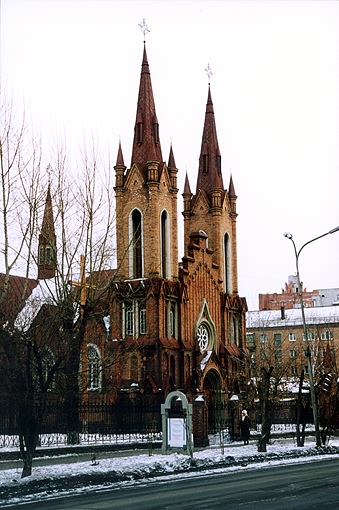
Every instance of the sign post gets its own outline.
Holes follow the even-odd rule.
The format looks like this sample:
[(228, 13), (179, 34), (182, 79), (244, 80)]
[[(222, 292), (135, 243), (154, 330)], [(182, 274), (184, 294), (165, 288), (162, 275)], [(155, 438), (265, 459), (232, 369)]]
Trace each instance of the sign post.
[[(189, 404), (186, 395), (179, 391), (172, 391), (166, 398), (165, 403), (161, 405), (163, 442), (162, 445), (162, 453), (166, 453), (173, 448), (181, 448), (187, 451), (191, 458), (193, 457), (192, 424), (192, 404)], [(172, 404), (174, 399), (181, 402), (181, 417), (176, 412), (175, 416), (171, 416)]]

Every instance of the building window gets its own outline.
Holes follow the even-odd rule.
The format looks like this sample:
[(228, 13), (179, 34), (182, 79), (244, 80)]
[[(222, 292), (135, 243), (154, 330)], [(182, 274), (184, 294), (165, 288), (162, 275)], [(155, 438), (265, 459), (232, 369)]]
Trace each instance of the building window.
[(280, 333), (275, 333), (274, 336), (274, 344), (276, 349), (280, 349), (281, 347), (282, 342), (281, 335)]
[(268, 358), (267, 351), (265, 349), (261, 349), (260, 354), (260, 356), (262, 360), (266, 360)]
[(209, 162), (209, 158), (208, 154), (203, 154), (202, 162), (203, 166), (203, 173), (206, 174), (208, 173)]
[(235, 313), (231, 313), (230, 320), (230, 344), (235, 345), (239, 346), (239, 328), (238, 315)]
[(44, 246), (40, 246), (39, 249), (39, 265), (44, 264), (45, 255), (44, 254)]
[(161, 274), (163, 278), (169, 278), (170, 269), (169, 266), (169, 245), (170, 247), (169, 238), (169, 223), (167, 211), (163, 211), (161, 215), (161, 219), (160, 223), (161, 231)]
[(46, 258), (45, 262), (48, 266), (49, 265), (52, 263), (52, 251), (50, 246), (47, 246), (46, 249)]
[(297, 356), (297, 351), (295, 350), (290, 350), (290, 358), (296, 358)]
[(173, 305), (170, 306), (169, 315), (169, 326), (170, 336), (174, 336), (175, 334), (175, 310)]
[(231, 245), (230, 238), (228, 234), (229, 233), (225, 233), (224, 238), (224, 280), (225, 280), (224, 284), (225, 292), (229, 294), (232, 292), (231, 266)]
[(266, 333), (262, 333), (261, 335), (260, 333), (260, 342), (262, 343), (266, 343), (267, 341), (267, 335)]
[(169, 301), (167, 305), (167, 337), (177, 337), (177, 312), (176, 303), (172, 302)]
[(255, 348), (255, 335), (252, 333), (247, 333), (246, 335), (247, 347), (252, 350), (256, 349)]
[(137, 143), (142, 143), (143, 139), (143, 124), (142, 122), (138, 122), (136, 126)]
[(276, 349), (275, 354), (276, 359), (279, 361), (283, 360), (282, 359), (282, 353), (281, 349)]
[(132, 213), (132, 237), (131, 241), (132, 257), (132, 278), (141, 278), (142, 276), (143, 265), (142, 252), (143, 248), (142, 243), (142, 218), (140, 210), (135, 209)]
[(333, 335), (332, 331), (328, 330), (327, 330), (321, 333), (321, 340), (329, 340), (333, 339)]
[(221, 175), (221, 157), (222, 156), (218, 155), (216, 157), (216, 166), (218, 174)]
[(141, 305), (139, 311), (139, 330), (140, 334), (145, 334), (146, 332), (146, 307), (145, 305)]
[(294, 333), (289, 333), (289, 341), (296, 341), (296, 334)]
[(134, 325), (134, 321), (133, 306), (130, 304), (129, 304), (125, 306), (125, 334), (128, 335), (133, 335)]
[[(54, 386), (54, 378), (49, 381), (51, 373), (55, 363), (55, 358), (52, 352), (49, 347), (44, 347), (40, 352), (40, 363), (34, 363), (33, 368), (33, 375), (34, 385), (38, 391), (42, 391), (43, 387), (50, 391)], [(48, 387), (45, 386), (48, 381)]]
[(87, 352), (88, 377), (87, 384), (88, 390), (95, 390), (100, 389), (101, 385), (101, 359), (99, 351), (97, 347), (93, 345), (89, 345)]
[[(314, 332), (310, 331), (307, 331), (307, 337), (308, 341), (310, 341), (315, 340), (315, 336)], [(304, 342), (305, 340), (305, 336), (304, 332), (302, 336), (303, 340)]]
[(159, 143), (159, 125), (157, 121), (155, 119), (153, 122), (153, 131), (155, 145)]
[(295, 376), (297, 373), (296, 367), (295, 366), (291, 366), (291, 376)]

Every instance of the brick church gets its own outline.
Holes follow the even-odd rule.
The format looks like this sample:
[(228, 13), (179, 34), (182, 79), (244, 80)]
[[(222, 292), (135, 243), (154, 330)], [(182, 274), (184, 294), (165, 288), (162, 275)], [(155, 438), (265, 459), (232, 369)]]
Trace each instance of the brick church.
[(183, 194), (184, 256), (178, 264), (177, 169), (172, 146), (169, 150), (168, 162), (164, 162), (147, 53), (144, 45), (130, 168), (125, 165), (121, 143), (119, 145), (115, 170), (117, 268), (109, 290), (109, 308), (110, 324), (108, 336), (103, 332), (96, 338), (91, 327), (87, 337), (93, 357), (104, 358), (107, 350), (114, 353), (115, 360), (92, 387), (90, 399), (103, 392), (108, 397), (123, 392), (165, 398), (170, 391), (178, 389), (186, 393), (190, 401), (202, 395), (210, 407), (218, 401), (226, 402), (231, 395), (239, 392), (238, 364), (243, 356), (246, 334), (245, 327), (246, 299), (238, 296), (236, 195), (232, 177), (226, 190), (223, 181), (221, 159), (210, 86), (208, 87), (206, 111), (203, 127), (196, 188), (193, 194), (187, 174)]
[[(227, 409), (228, 398), (241, 392), (241, 362), (246, 350), (246, 300), (238, 295), (237, 248), (237, 197), (231, 176), (227, 190), (224, 186), (220, 153), (210, 86), (208, 88), (205, 118), (202, 122), (201, 153), (197, 158), (198, 174), (194, 194), (187, 174), (183, 192), (184, 256), (178, 264), (177, 170), (173, 149), (169, 149), (168, 163), (163, 160), (158, 123), (146, 50), (144, 45), (130, 168), (125, 166), (122, 147), (119, 143), (115, 172), (117, 266), (96, 276), (99, 289), (101, 282), (107, 291), (86, 325), (84, 339), (78, 353), (80, 357), (80, 400), (94, 405), (102, 403), (113, 405), (123, 401), (128, 404), (143, 401), (151, 402), (156, 413), (168, 394), (174, 390), (182, 390), (192, 404), (197, 398), (206, 403), (208, 425), (215, 430), (216, 408)], [(28, 280), (28, 296), (55, 278), (56, 239), (50, 188), (48, 188), (38, 250), (38, 280)], [(76, 300), (86, 305), (86, 277), (83, 263), (81, 280)], [(17, 296), (25, 279), (10, 276), (13, 298), (6, 301), (18, 302)], [(51, 356), (57, 358), (52, 342), (48, 348)], [(68, 344), (55, 337), (55, 347)], [(56, 325), (50, 335), (62, 330)]]

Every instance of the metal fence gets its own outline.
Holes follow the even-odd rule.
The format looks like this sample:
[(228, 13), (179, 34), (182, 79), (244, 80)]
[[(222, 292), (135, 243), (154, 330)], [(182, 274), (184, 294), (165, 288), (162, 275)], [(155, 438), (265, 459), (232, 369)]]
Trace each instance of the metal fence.
[[(48, 404), (43, 407), (36, 405), (29, 413), (39, 421), (39, 433), (44, 434), (66, 434), (72, 431), (84, 434), (97, 434), (101, 435), (110, 434), (116, 435), (147, 434), (161, 431), (161, 421), (160, 402), (152, 401), (153, 402), (141, 401), (134, 404), (127, 400), (116, 404), (82, 402), (76, 411), (65, 403), (58, 403)], [(18, 434), (19, 429), (18, 422), (18, 417), (15, 407), (9, 402), (0, 402), (0, 434), (6, 434), (13, 435)]]
[[(154, 441), (161, 438), (162, 425), (161, 410), (161, 400), (148, 399), (142, 399), (135, 401), (126, 398), (115, 404), (82, 402), (76, 411), (64, 402), (55, 402), (48, 404), (43, 408), (36, 406), (33, 410), (33, 415), (39, 418), (39, 429), (41, 446), (58, 445), (68, 444), (67, 434), (75, 431), (81, 444), (118, 443), (116, 444)], [(228, 402), (220, 402), (208, 408), (208, 415), (209, 419), (208, 430), (210, 434), (219, 432), (227, 429), (231, 437), (237, 436), (238, 427), (238, 419), (241, 403), (236, 408)], [(0, 402), (0, 446), (15, 446), (19, 431), (17, 415), (13, 402)], [(276, 402), (270, 409), (271, 424), (284, 426), (296, 424), (297, 409), (295, 400)], [(259, 404), (247, 408), (254, 429), (260, 427), (261, 419)], [(312, 423), (312, 413), (308, 407), (303, 415), (304, 423)], [(76, 416), (76, 420), (70, 428), (70, 415)]]

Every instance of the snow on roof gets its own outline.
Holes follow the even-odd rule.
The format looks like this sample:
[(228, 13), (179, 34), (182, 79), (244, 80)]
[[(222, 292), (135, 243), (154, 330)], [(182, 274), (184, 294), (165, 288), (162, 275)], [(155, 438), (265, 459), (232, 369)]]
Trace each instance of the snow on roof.
[(23, 331), (27, 331), (31, 325), (34, 319), (37, 315), (39, 311), (44, 304), (55, 304), (56, 300), (56, 286), (55, 279), (47, 279), (45, 280), (39, 280), (37, 287), (34, 289), (26, 301), (25, 305), (21, 311), (17, 316), (15, 322), (15, 327)]
[[(259, 328), (295, 326), (303, 326), (302, 313), (300, 307), (295, 309), (285, 309), (285, 318), (282, 319), (280, 310), (251, 311), (247, 312), (246, 325), (247, 329), (255, 328)], [(339, 323), (339, 306), (329, 306), (327, 307), (314, 307), (304, 308), (306, 322), (308, 325), (323, 324), (328, 324)]]

